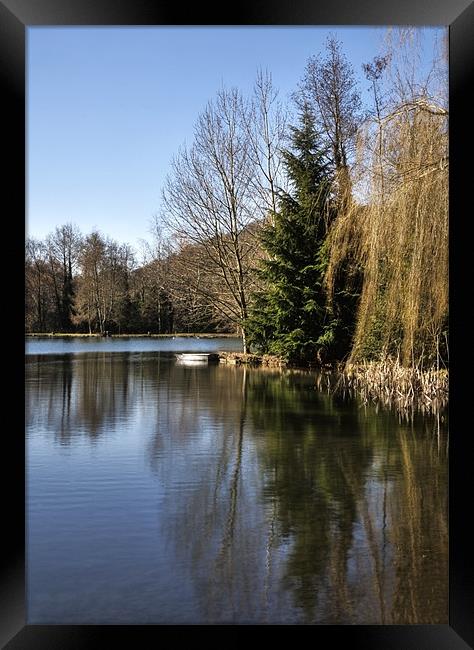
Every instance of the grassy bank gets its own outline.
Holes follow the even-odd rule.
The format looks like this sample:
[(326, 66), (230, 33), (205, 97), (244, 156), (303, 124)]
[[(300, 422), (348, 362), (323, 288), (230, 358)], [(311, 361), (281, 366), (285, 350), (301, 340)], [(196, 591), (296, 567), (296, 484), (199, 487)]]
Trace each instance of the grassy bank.
[[(222, 333), (185, 333), (163, 334), (144, 333), (136, 334), (109, 334), (107, 338), (175, 338), (179, 337), (186, 338), (201, 338), (205, 339), (224, 338), (240, 338), (240, 335), (236, 334)], [(26, 333), (25, 336), (31, 338), (49, 337), (50, 338), (54, 337), (58, 338), (71, 337), (104, 338), (101, 334), (95, 333), (72, 333), (48, 332), (46, 333)]]
[(219, 352), (219, 358), (220, 362), (230, 365), (247, 365), (255, 367), (264, 366), (264, 367), (283, 368), (287, 367), (286, 363), (279, 357), (271, 355), (258, 355), (249, 353), (231, 352)]

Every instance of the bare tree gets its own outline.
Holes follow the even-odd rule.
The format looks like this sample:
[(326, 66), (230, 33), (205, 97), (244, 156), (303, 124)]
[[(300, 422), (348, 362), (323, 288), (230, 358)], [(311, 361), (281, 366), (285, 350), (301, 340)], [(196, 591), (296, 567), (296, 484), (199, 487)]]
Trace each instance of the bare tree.
[(278, 189), (283, 185), (284, 179), (282, 172), (282, 159), (281, 151), (286, 134), (287, 116), (286, 111), (278, 97), (278, 92), (273, 83), (271, 73), (260, 69), (257, 74), (252, 98), (242, 117), (249, 143), (249, 152), (256, 171), (254, 186), (255, 195), (259, 211), (264, 215), (269, 211), (275, 213), (277, 209), (277, 201)]
[(140, 266), (133, 274), (133, 291), (135, 300), (138, 304), (143, 325), (148, 330), (160, 333), (173, 331), (175, 308), (171, 298), (170, 258), (172, 251), (159, 218), (156, 214), (152, 220), (150, 226), (151, 239), (141, 241), (141, 251), (142, 255)]
[(71, 223), (56, 227), (54, 232), (46, 238), (46, 247), (56, 304), (58, 327), (61, 331), (67, 331), (71, 328), (74, 311), (74, 275), (77, 265), (81, 242), (81, 236), (77, 227)]
[(25, 323), (28, 330), (33, 331), (46, 331), (50, 307), (49, 273), (46, 248), (44, 243), (33, 238), (29, 238), (26, 243), (25, 270)]
[(130, 244), (121, 244), (112, 240), (108, 240), (106, 254), (107, 252), (106, 268), (105, 277), (107, 293), (109, 297), (110, 307), (110, 320), (118, 329), (119, 335), (124, 327), (129, 328), (133, 323), (133, 306), (130, 294), (130, 285), (131, 273), (135, 266), (135, 258)]
[(307, 102), (314, 112), (323, 136), (331, 152), (331, 158), (334, 168), (337, 194), (340, 203), (345, 204), (351, 194), (349, 167), (350, 159), (354, 151), (357, 131), (361, 121), (361, 101), (352, 66), (347, 60), (341, 49), (341, 44), (334, 35), (327, 38), (325, 59), (320, 54), (309, 59), (306, 67), (305, 74), (295, 98), (299, 106)]
[(174, 307), (175, 319), (175, 327), (180, 331), (206, 331), (209, 327), (218, 328), (222, 331), (228, 328), (229, 322), (224, 312), (224, 304), (219, 310), (215, 306), (216, 298), (211, 291), (212, 282), (208, 270), (209, 266), (206, 254), (202, 247), (196, 244), (180, 246), (175, 254), (171, 255), (168, 261), (168, 286)]
[(252, 155), (246, 128), (242, 122), (251, 116), (238, 90), (221, 89), (214, 102), (210, 102), (197, 121), (194, 143), (190, 148), (183, 147), (173, 161), (171, 174), (167, 178), (163, 194), (163, 220), (175, 237), (179, 249), (195, 244), (200, 253), (187, 258), (188, 277), (196, 289), (213, 307), (240, 328), (244, 349), (246, 350), (245, 326), (247, 315), (253, 257), (257, 243), (254, 237), (246, 236), (250, 226), (256, 219), (253, 187), (257, 171)]
[(93, 326), (97, 326), (100, 333), (104, 334), (109, 324), (121, 325), (121, 313), (128, 296), (129, 276), (133, 263), (133, 257), (131, 249), (128, 245), (121, 245), (95, 231), (85, 238), (79, 258), (81, 270), (77, 304), (78, 312), (78, 320), (87, 320), (89, 332), (92, 332)]
[(78, 320), (87, 320), (89, 333), (92, 333), (93, 326), (97, 321), (101, 334), (104, 330), (104, 325), (106, 318), (104, 311), (101, 278), (102, 271), (105, 255), (105, 242), (102, 236), (97, 232), (93, 232), (84, 239), (80, 257), (80, 262), (81, 274), (77, 297), (77, 312)]

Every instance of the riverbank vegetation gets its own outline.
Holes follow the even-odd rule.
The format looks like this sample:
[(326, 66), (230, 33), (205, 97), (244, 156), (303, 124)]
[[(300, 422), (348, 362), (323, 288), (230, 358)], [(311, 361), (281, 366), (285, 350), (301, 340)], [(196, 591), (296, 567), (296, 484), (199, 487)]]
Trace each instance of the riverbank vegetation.
[(244, 352), (278, 356), (286, 365), (346, 365), (345, 386), (364, 389), (370, 397), (376, 392), (402, 395), (401, 404), (411, 390), (433, 401), (433, 392), (447, 394), (449, 358), (448, 333), (448, 128), (446, 43), (436, 43), (428, 65), (421, 31), (412, 29), (391, 29), (379, 53), (362, 67), (370, 99), (362, 101), (363, 92), (341, 42), (330, 35), (325, 51), (308, 60), (289, 104), (283, 103), (268, 71), (259, 71), (250, 97), (239, 89), (222, 87), (196, 120), (194, 142), (182, 147), (173, 158), (149, 242), (144, 243), (140, 254), (97, 231), (84, 235), (71, 223), (59, 227), (43, 241), (28, 239), (26, 247), (26, 332), (129, 333), (220, 332), (241, 334)]

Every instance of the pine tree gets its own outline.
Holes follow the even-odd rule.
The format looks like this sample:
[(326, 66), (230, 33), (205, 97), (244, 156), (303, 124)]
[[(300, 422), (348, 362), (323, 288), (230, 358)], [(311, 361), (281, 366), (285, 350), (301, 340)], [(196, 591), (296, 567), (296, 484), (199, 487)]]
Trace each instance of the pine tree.
[(300, 114), (299, 127), (291, 127), (291, 148), (284, 152), (284, 163), (291, 186), (291, 193), (279, 193), (278, 210), (262, 233), (262, 245), (268, 256), (262, 263), (260, 273), (263, 289), (255, 295), (248, 324), (249, 340), (252, 346), (262, 353), (276, 354), (293, 363), (317, 362), (334, 343), (334, 329), (337, 324), (327, 306), (323, 280), (327, 264), (327, 256), (325, 242), (328, 227), (333, 217), (330, 202), (331, 179), (327, 168), (325, 152), (321, 147), (313, 116), (306, 104)]

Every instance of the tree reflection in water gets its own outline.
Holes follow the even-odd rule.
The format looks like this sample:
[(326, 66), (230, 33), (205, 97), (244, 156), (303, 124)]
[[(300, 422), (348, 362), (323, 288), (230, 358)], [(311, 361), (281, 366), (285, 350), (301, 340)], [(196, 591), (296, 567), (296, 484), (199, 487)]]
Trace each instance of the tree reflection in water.
[[(191, 557), (207, 620), (240, 620), (321, 622), (328, 623), (443, 623), (447, 621), (447, 457), (432, 430), (425, 431), (419, 422), (408, 424), (399, 422), (390, 414), (364, 410), (315, 389), (311, 375), (273, 373), (269, 371), (219, 368), (215, 370), (213, 398), (206, 405), (214, 424), (222, 423), (215, 433), (221, 452), (209, 460), (192, 492), (183, 495), (188, 505), (183, 516), (177, 516), (169, 532), (182, 557)], [(202, 514), (207, 524), (202, 530), (194, 518), (188, 516), (189, 511)], [(196, 382), (205, 376), (195, 375)]]
[(315, 376), (309, 373), (285, 372), (219, 366), (200, 368), (178, 366), (167, 356), (96, 353), (77, 359), (68, 354), (49, 359), (47, 365), (30, 356), (30, 380), (27, 396), (27, 424), (46, 423), (61, 445), (73, 445), (78, 436), (97, 441), (120, 426), (136, 427), (146, 447), (146, 460), (164, 495), (157, 512), (160, 533), (172, 548), (180, 576), (187, 576), (205, 622), (381, 623), (385, 624), (442, 623), (448, 622), (447, 438), (446, 423), (423, 419), (402, 423), (391, 414), (365, 407), (316, 389)]

